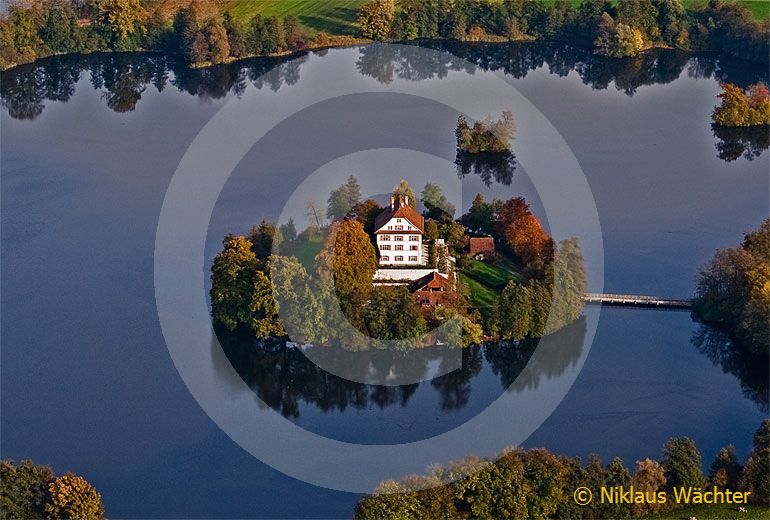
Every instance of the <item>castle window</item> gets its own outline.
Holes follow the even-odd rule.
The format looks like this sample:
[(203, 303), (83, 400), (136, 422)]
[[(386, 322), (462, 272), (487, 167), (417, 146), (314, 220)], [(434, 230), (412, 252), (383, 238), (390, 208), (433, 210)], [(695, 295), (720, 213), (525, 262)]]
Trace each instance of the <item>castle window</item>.
[(381, 259), (383, 261), (389, 261), (389, 256), (382, 256)]
[(395, 235), (394, 240), (397, 241), (404, 241), (404, 236), (400, 235)]
[(395, 261), (403, 261), (403, 256), (395, 256)]
[(415, 235), (411, 235), (409, 238), (410, 241), (418, 241), (419, 239), (419, 237)]
[(396, 245), (395, 248), (396, 251), (403, 251), (404, 246), (402, 245)]
[(380, 245), (380, 250), (384, 251), (389, 250), (391, 250), (391, 246), (389, 245)]
[(409, 256), (409, 261), (417, 261), (417, 256)]
[(418, 251), (419, 249), (417, 245), (411, 245), (410, 248), (411, 251)]

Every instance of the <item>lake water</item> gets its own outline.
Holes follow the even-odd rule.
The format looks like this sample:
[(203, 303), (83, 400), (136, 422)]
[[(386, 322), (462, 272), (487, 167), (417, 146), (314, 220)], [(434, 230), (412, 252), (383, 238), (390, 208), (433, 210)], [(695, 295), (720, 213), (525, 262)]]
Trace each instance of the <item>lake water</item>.
[[(2, 74), (2, 332), (2, 457), (35, 461), (86, 475), (102, 493), (109, 517), (349, 517), (359, 495), (316, 487), (285, 476), (246, 453), (206, 415), (186, 387), (167, 351), (156, 311), (153, 269), (156, 230), (167, 187), (188, 146), (219, 109), (265, 111), (333, 78), (378, 91), (328, 99), (300, 111), (269, 130), (236, 165), (216, 202), (206, 234), (204, 275), (226, 232), (243, 232), (263, 218), (277, 219), (288, 210), (299, 214), (309, 195), (326, 200), (312, 180), (359, 175), (368, 194), (379, 196), (405, 175), (419, 188), (426, 179), (441, 178), (465, 210), (478, 191), (489, 197), (525, 196), (539, 215), (546, 217), (530, 174), (520, 165), (506, 182), (471, 174), (459, 181), (453, 168), (456, 108), (398, 91), (413, 84), (443, 85), (461, 76), (467, 87), (463, 101), (485, 109), (484, 87), (501, 79), (524, 95), (559, 132), (581, 165), (595, 200), (602, 231), (605, 291), (690, 297), (698, 269), (717, 248), (731, 246), (769, 215), (767, 132), (714, 136), (709, 118), (721, 80), (747, 84), (767, 78), (767, 72), (716, 56), (658, 52), (636, 60), (604, 60), (562, 46), (513, 44), (499, 47), (435, 44), (456, 57), (436, 60), (409, 47), (379, 46), (331, 50), (287, 60), (255, 60), (196, 72), (159, 55), (99, 55), (52, 58)], [(768, 369), (759, 362), (729, 354), (723, 339), (694, 323), (686, 312), (588, 308), (584, 319), (559, 334), (560, 354), (532, 367), (529, 380), (515, 380), (540, 347), (480, 347), (463, 352), (462, 369), (418, 384), (399, 387), (360, 384), (325, 375), (296, 349), (223, 339), (226, 354), (253, 394), (302, 428), (338, 440), (367, 444), (413, 442), (446, 432), (475, 416), (501, 395), (534, 388), (582, 369), (560, 405), (524, 443), (575, 456), (622, 456), (629, 466), (642, 457), (657, 457), (667, 437), (686, 434), (696, 441), (708, 463), (720, 447), (732, 442), (745, 457), (753, 431), (767, 414)], [(382, 353), (374, 366), (384, 374), (401, 366), (398, 356)], [(224, 371), (214, 355), (206, 370), (216, 379)], [(596, 336), (588, 349), (585, 331), (598, 321)]]

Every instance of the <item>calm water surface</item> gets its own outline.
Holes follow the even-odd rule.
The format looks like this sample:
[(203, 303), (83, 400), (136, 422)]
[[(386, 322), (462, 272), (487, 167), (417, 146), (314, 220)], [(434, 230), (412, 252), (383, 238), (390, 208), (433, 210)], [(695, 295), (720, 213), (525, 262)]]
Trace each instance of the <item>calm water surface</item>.
[[(2, 74), (2, 382), (2, 457), (27, 458), (86, 475), (102, 491), (109, 517), (349, 517), (358, 495), (322, 489), (288, 478), (251, 457), (219, 430), (194, 401), (169, 359), (156, 315), (153, 282), (154, 233), (166, 189), (184, 151), (206, 122), (227, 102), (248, 103), (259, 93), (281, 96), (337, 65), (355, 66), (360, 82), (436, 81), (449, 74), (473, 73), (468, 80), (468, 96), (493, 73), (517, 88), (553, 123), (576, 154), (595, 196), (604, 237), (605, 291), (689, 297), (696, 272), (718, 247), (731, 246), (769, 214), (767, 133), (714, 134), (708, 121), (721, 80), (747, 84), (767, 76), (745, 64), (721, 61), (718, 57), (659, 53), (628, 61), (608, 61), (559, 46), (515, 45), (501, 47), (453, 46), (454, 59), (426, 60), (409, 48), (380, 46), (333, 50), (288, 61), (260, 60), (195, 72), (161, 56), (123, 55), (55, 58)], [(693, 323), (687, 313), (615, 309), (587, 310), (587, 320), (600, 319), (596, 337), (588, 353), (583, 319), (560, 334), (564, 356), (537, 367), (536, 378), (510, 385), (539, 346), (530, 343), (517, 350), (488, 346), (464, 351), (462, 370), (403, 388), (365, 385), (325, 376), (299, 352), (282, 346), (222, 340), (226, 355), (255, 395), (302, 427), (332, 438), (361, 443), (393, 443), (427, 438), (467, 421), (502, 393), (562, 376), (586, 352), (584, 369), (559, 407), (525, 443), (570, 455), (622, 456), (628, 462), (659, 455), (663, 442), (672, 435), (691, 435), (709, 462), (720, 446), (733, 442), (744, 457), (754, 429), (767, 414), (767, 375), (755, 361), (729, 355), (723, 339)], [(275, 218), (305, 177), (335, 159), (374, 147), (415, 149), (450, 161), (454, 159), (453, 127), (458, 113), (449, 107), (418, 98), (385, 92), (329, 100), (299, 112), (273, 129), (242, 159), (219, 197), (209, 228), (205, 259), (213, 258), (226, 232), (242, 232), (263, 218)], [(542, 216), (542, 206), (525, 171), (518, 167), (509, 179), (471, 174), (462, 179), (462, 204), (466, 209), (476, 192), (503, 198), (522, 194)], [(400, 366), (398, 356), (383, 354), (376, 367), (384, 373)], [(367, 166), (351, 157), (343, 176)], [(408, 174), (394, 162), (394, 182)], [(437, 168), (426, 175), (455, 175)]]

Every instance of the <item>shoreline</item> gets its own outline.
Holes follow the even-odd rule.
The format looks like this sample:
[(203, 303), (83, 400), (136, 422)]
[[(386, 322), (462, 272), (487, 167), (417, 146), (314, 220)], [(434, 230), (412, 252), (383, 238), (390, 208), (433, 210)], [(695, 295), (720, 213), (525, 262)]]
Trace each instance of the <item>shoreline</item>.
[[(223, 65), (227, 65), (249, 60), (261, 58), (290, 58), (298, 56), (305, 52), (312, 52), (340, 48), (347, 48), (357, 46), (366, 46), (378, 43), (385, 43), (403, 45), (413, 45), (420, 42), (454, 42), (471, 45), (478, 44), (497, 44), (501, 45), (514, 43), (541, 44), (558, 43), (577, 49), (589, 51), (595, 56), (613, 61), (634, 59), (654, 51), (664, 50), (684, 53), (695, 55), (706, 53), (722, 54), (728, 58), (738, 60), (756, 67), (763, 67), (765, 63), (747, 60), (726, 54), (719, 50), (693, 50), (679, 49), (663, 44), (652, 45), (634, 55), (622, 57), (613, 57), (597, 54), (589, 48), (558, 40), (540, 40), (533, 38), (525, 38), (513, 39), (492, 35), (475, 40), (446, 38), (421, 38), (409, 40), (388, 40), (378, 41), (356, 36), (337, 35), (328, 37), (332, 40), (337, 38), (343, 40), (336, 43), (332, 41), (325, 45), (309, 45), (300, 49), (292, 50), (271, 54), (257, 54), (238, 57), (229, 57), (221, 63), (215, 64), (210, 62), (194, 63), (186, 63), (187, 68), (194, 70), (203, 70)], [(15, 64), (9, 67), (0, 69), (0, 73), (8, 72), (21, 67), (33, 65), (47, 59), (66, 56), (87, 56), (95, 54), (150, 54), (181, 58), (182, 55), (168, 50), (140, 49), (128, 51), (107, 49), (85, 52), (57, 53), (39, 57), (32, 61)]]

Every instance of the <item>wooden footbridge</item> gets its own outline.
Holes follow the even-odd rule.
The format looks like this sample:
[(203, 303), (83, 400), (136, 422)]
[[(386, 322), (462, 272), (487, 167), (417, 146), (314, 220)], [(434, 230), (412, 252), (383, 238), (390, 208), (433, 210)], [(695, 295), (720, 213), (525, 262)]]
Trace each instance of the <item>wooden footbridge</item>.
[(583, 299), (587, 304), (617, 306), (626, 306), (652, 308), (689, 310), (692, 305), (691, 300), (662, 298), (657, 296), (630, 295), (620, 294), (591, 293), (587, 293)]

